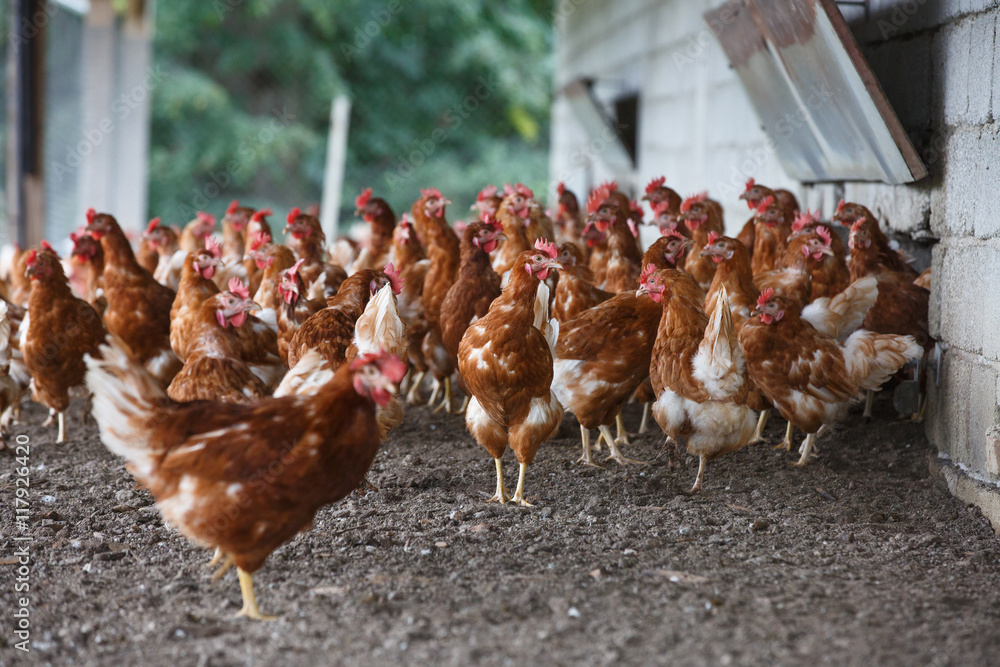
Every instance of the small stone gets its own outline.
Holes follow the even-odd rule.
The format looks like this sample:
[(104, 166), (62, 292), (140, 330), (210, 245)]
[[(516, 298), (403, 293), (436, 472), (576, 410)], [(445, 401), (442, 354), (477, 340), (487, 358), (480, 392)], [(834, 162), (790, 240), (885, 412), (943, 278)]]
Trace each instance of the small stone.
[(568, 609), (567, 613), (569, 617), (574, 618), (580, 618), (581, 614), (577, 607), (573, 606)]
[(770, 526), (770, 522), (766, 519), (758, 519), (750, 524), (750, 529), (754, 532), (758, 532), (766, 530)]
[(446, 548), (448, 547), (448, 543), (444, 541), (437, 541), (439, 542), (435, 542), (435, 547), (440, 548)]

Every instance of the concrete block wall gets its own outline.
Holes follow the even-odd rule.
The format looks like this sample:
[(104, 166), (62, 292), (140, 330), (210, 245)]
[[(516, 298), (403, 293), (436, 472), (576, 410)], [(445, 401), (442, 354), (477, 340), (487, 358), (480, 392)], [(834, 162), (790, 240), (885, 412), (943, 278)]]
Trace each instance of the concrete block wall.
[(926, 433), (943, 455), (941, 468), (954, 492), (988, 510), (996, 509), (995, 525), (1000, 527), (1000, 186), (1000, 55), (997, 36), (1000, 0), (869, 0), (867, 18), (862, 7), (840, 6), (854, 34), (915, 147), (931, 172), (922, 182), (898, 187), (880, 183), (850, 182), (805, 186), (791, 181), (782, 170), (739, 83), (701, 16), (720, 0), (627, 0), (563, 0), (557, 11), (556, 89), (583, 75), (597, 80), (596, 91), (606, 102), (625, 92), (640, 91), (638, 163), (634, 171), (615, 173), (604, 165), (563, 101), (555, 101), (551, 156), (553, 178), (562, 178), (578, 190), (610, 177), (637, 191), (652, 177), (663, 175), (682, 195), (706, 189), (724, 204), (728, 230), (735, 231), (747, 218), (747, 208), (736, 198), (746, 177), (793, 190), (803, 205), (830, 215), (840, 197), (865, 203), (901, 241), (910, 241), (920, 269), (932, 260), (931, 331), (945, 349), (939, 373), (932, 372)]

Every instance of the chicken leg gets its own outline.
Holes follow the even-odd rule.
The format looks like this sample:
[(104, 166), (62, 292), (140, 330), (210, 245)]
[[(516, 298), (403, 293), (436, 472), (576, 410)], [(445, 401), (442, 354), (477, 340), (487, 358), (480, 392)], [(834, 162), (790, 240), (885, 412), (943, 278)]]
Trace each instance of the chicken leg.
[[(226, 554), (217, 549), (217, 555), (221, 561), (221, 565), (212, 576), (212, 580), (216, 581), (222, 578), (230, 570), (233, 565), (232, 559)], [(213, 557), (213, 561), (208, 565), (212, 566), (216, 562), (217, 562), (215, 557)]]
[(419, 371), (416, 375), (416, 377), (411, 379), (410, 387), (405, 399), (410, 405), (418, 405), (420, 385), (427, 371)]
[(617, 435), (616, 440), (626, 445), (632, 445), (628, 438), (633, 434), (629, 433), (626, 429), (621, 415), (621, 411), (619, 410), (616, 416), (616, 425)]
[(502, 462), (501, 458), (496, 458), (495, 460), (497, 477), (497, 490), (493, 497), (486, 502), (498, 502), (501, 504), (506, 504), (510, 497), (504, 485), (503, 481)]
[(760, 412), (757, 426), (753, 436), (747, 444), (753, 444), (763, 440), (763, 432), (769, 419), (771, 410), (769, 409), (765, 409)]
[(649, 417), (651, 413), (651, 403), (645, 402), (647, 403), (643, 403), (643, 408), (641, 420), (640, 425), (638, 432), (640, 434), (646, 433), (648, 431), (648, 427)]
[(246, 572), (241, 568), (237, 569), (243, 601), (243, 606), (237, 615), (240, 616), (245, 616), (252, 619), (267, 621), (274, 620), (278, 617), (262, 615), (258, 607), (254, 592), (252, 575)]
[(801, 448), (801, 457), (796, 463), (792, 464), (799, 467), (806, 465), (810, 459), (810, 455), (813, 451), (813, 447), (816, 437), (816, 433), (811, 434), (807, 434), (806, 438)]
[(590, 430), (582, 425), (580, 427), (583, 452), (582, 456), (576, 461), (596, 467), (600, 467), (593, 460), (591, 455), (590, 438)]
[(65, 412), (63, 411), (57, 412), (58, 432), (56, 443), (64, 443), (66, 439), (65, 434)]
[(451, 414), (451, 380), (450, 376), (444, 378), (444, 396), (442, 401), (433, 411), (434, 415), (440, 411), (444, 410), (446, 414)]
[(706, 456), (702, 455), (699, 458), (699, 466), (695, 482), (688, 494), (694, 494), (701, 491), (704, 475), (707, 464), (707, 460)]
[(527, 464), (523, 462), (519, 464), (519, 475), (518, 482), (515, 493), (511, 500), (521, 506), (532, 507), (533, 505), (524, 499), (524, 483), (527, 466)]
[(435, 377), (433, 380), (432, 391), (431, 395), (426, 404), (431, 406), (437, 399), (438, 395), (441, 388), (441, 382)]
[(622, 442), (612, 437), (610, 430), (605, 424), (598, 427), (602, 436), (609, 448), (610, 454), (607, 460), (613, 459), (620, 464), (647, 464), (643, 461), (630, 459), (624, 456), (618, 447)]
[(454, 414), (465, 414), (469, 406), (470, 398), (467, 393), (462, 404)]
[(874, 398), (874, 391), (868, 390), (866, 394), (865, 406), (863, 414), (863, 418), (868, 419), (872, 419), (872, 410)]
[(794, 427), (790, 420), (787, 425), (785, 437), (774, 449), (783, 449), (786, 451), (791, 451), (791, 447), (794, 439), (793, 431)]

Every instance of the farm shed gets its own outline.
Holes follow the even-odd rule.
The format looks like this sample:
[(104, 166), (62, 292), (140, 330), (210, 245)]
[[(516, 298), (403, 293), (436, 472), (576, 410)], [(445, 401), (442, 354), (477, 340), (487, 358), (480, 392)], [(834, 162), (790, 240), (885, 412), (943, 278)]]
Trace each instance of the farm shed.
[[(624, 2), (565, 0), (556, 9), (556, 54), (550, 176), (579, 191), (611, 177), (635, 195), (651, 179), (662, 175), (683, 196), (705, 188), (723, 204), (730, 233), (735, 233), (747, 218), (745, 204), (737, 199), (747, 178), (795, 192), (804, 207), (819, 209), (828, 220), (841, 198), (867, 205), (921, 268), (932, 264), (931, 333), (939, 342), (938, 363), (929, 366), (926, 432), (941, 454), (932, 464), (945, 478), (954, 494), (981, 507), (996, 528), (1000, 526), (1000, 335), (1000, 302), (994, 289), (1000, 282), (1000, 218), (997, 213), (997, 191), (990, 169), (1000, 151), (995, 117), (1000, 99), (995, 41), (999, 4), (988, 0), (874, 0), (836, 5), (929, 174), (913, 183), (897, 184), (850, 178), (811, 183), (789, 177), (747, 94), (705, 17), (721, 3), (699, 0), (629, 0)], [(583, 81), (621, 139), (590, 126), (573, 105)], [(803, 122), (804, 110), (793, 107), (786, 110), (789, 123)], [(801, 101), (808, 106), (830, 103), (825, 96)], [(785, 10), (808, 3), (781, 0)], [(729, 5), (737, 12), (744, 3)]]

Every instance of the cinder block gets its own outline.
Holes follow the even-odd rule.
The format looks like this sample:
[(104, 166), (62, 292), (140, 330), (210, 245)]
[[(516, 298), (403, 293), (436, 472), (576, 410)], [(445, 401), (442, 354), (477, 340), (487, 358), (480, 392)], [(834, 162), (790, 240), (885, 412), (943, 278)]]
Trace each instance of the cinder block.
[(997, 383), (1000, 376), (1000, 364), (992, 363), (954, 346), (944, 355), (941, 386), (929, 381), (927, 427), (928, 438), (942, 451), (958, 462), (981, 474), (990, 474), (991, 458), (988, 435), (994, 433), (997, 411)]
[(953, 22), (965, 16), (977, 14), (995, 8), (998, 4), (997, 0), (868, 0), (869, 20), (865, 20), (863, 12), (853, 11), (843, 11), (858, 42), (872, 43), (907, 37), (917, 32), (924, 31)]
[(936, 324), (935, 329), (939, 336), (949, 343), (976, 354), (980, 354), (992, 362), (1000, 361), (1000, 336), (995, 335), (1000, 317), (1000, 299), (996, 298), (995, 289), (1000, 283), (1000, 241), (980, 241), (961, 239), (945, 239), (945, 251), (935, 250), (935, 257), (941, 255), (940, 261), (934, 261), (935, 270), (940, 266), (940, 272), (935, 276), (933, 300), (937, 301)]

